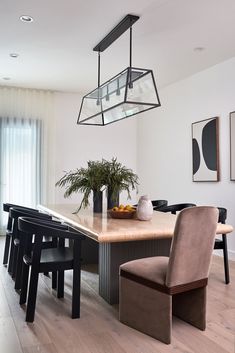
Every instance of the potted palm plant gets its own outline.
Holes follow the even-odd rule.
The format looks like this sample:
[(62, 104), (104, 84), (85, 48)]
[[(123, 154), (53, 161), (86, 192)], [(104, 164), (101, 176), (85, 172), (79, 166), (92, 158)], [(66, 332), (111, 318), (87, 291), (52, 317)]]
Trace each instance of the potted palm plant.
[(130, 169), (126, 167), (116, 160), (118, 159), (113, 157), (111, 161), (103, 160), (104, 167), (106, 176), (106, 182), (105, 182), (107, 193), (107, 198), (108, 200), (107, 205), (108, 209), (112, 208), (119, 205), (119, 195), (121, 191), (126, 191), (128, 195), (128, 198), (131, 198), (130, 191), (137, 188), (138, 182), (138, 176)]
[(127, 191), (129, 199), (130, 197), (130, 191), (135, 189), (138, 184), (138, 177), (132, 170), (127, 168), (117, 161), (117, 158), (112, 158), (112, 160), (108, 161), (104, 159), (101, 161), (88, 161), (88, 165), (87, 168), (81, 168), (67, 172), (65, 174), (56, 184), (56, 186), (65, 187), (66, 189), (63, 197), (69, 197), (72, 193), (81, 192), (83, 196), (81, 203), (77, 210), (73, 213), (77, 213), (82, 207), (86, 208), (89, 204), (89, 198), (92, 192), (93, 194), (93, 208), (94, 212), (102, 212), (102, 192), (106, 187), (107, 193), (107, 205), (108, 209), (112, 208), (119, 205), (119, 195), (121, 191)]
[(102, 189), (105, 183), (104, 161), (88, 161), (87, 164), (88, 164), (87, 168), (82, 168), (67, 172), (65, 174), (56, 184), (56, 186), (65, 187), (66, 190), (63, 197), (69, 197), (72, 193), (81, 192), (83, 196), (81, 203), (77, 210), (73, 213), (77, 213), (82, 207), (86, 208), (89, 204), (89, 197), (93, 191), (93, 208), (94, 212), (102, 212)]

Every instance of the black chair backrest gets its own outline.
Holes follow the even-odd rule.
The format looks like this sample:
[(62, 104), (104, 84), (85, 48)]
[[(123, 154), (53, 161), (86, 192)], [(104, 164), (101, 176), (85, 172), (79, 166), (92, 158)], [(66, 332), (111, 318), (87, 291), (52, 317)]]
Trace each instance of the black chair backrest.
[(20, 217), (26, 216), (30, 217), (43, 219), (48, 220), (52, 220), (52, 216), (49, 215), (44, 213), (41, 213), (36, 210), (31, 210), (23, 208), (10, 207), (9, 214), (12, 219), (16, 219), (16, 220)]
[(10, 208), (13, 207), (20, 208), (30, 211), (34, 211), (39, 212), (39, 211), (33, 208), (31, 208), (24, 206), (15, 204), (7, 203), (3, 203), (3, 209), (5, 212), (9, 212)]
[(222, 223), (223, 224), (227, 223), (226, 222), (227, 214), (227, 210), (226, 208), (218, 207), (219, 213), (219, 217), (218, 222)]
[[(40, 212), (38, 210), (31, 208), (30, 208), (23, 206), (18, 205), (9, 203), (3, 203), (3, 211), (10, 213), (9, 212), (11, 207), (15, 207), (23, 209), (30, 211)], [(12, 219), (9, 214), (8, 217), (7, 229), (8, 231), (12, 231)]]
[(9, 216), (13, 222), (12, 231), (15, 237), (18, 238), (18, 218), (21, 217), (26, 216), (36, 218), (38, 219), (49, 220), (47, 221), (52, 220), (52, 216), (51, 216), (47, 214), (38, 212), (37, 210), (33, 210), (29, 211), (28, 209), (21, 208), (17, 208), (11, 207), (9, 211)]
[[(48, 219), (46, 218), (36, 218), (32, 217), (35, 221), (39, 221), (40, 223), (40, 225), (44, 225), (50, 227), (56, 227), (56, 229), (66, 230), (66, 231), (70, 229), (68, 225), (60, 223), (60, 221)], [(19, 230), (19, 218), (21, 218), (23, 217), (21, 216), (19, 217), (18, 216), (18, 221), (17, 225)], [(28, 217), (24, 215), (23, 218), (28, 218), (30, 217)], [(49, 235), (55, 237), (53, 236), (55, 235), (51, 234)]]
[[(151, 200), (153, 206), (153, 210), (154, 208), (155, 210), (159, 208), (160, 207), (167, 206), (168, 202), (167, 200)], [(134, 204), (133, 207), (137, 207), (138, 205), (139, 204)]]
[(156, 210), (161, 207), (164, 207), (168, 205), (168, 201), (166, 200), (152, 200), (153, 209)]
[(176, 204), (163, 207), (159, 208), (158, 211), (163, 212), (171, 212), (173, 214), (177, 214), (175, 213), (189, 207), (193, 207), (197, 205), (196, 204), (190, 203), (182, 203), (180, 204)]
[[(18, 224), (19, 230), (25, 233), (32, 235), (36, 235), (36, 237), (51, 236), (51, 235), (55, 236), (59, 238), (68, 239), (79, 240), (83, 240), (85, 239), (85, 235), (79, 231), (67, 225), (55, 224), (58, 222), (54, 221), (50, 221), (44, 220), (28, 217), (20, 217), (18, 220)], [(61, 226), (65, 227), (67, 229), (61, 229)]]

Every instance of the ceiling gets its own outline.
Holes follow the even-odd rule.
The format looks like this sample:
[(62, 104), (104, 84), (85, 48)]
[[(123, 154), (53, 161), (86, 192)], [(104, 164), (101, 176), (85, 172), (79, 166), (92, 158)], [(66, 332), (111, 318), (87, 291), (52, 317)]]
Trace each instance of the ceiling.
[[(89, 91), (97, 86), (97, 53), (91, 49), (128, 13), (141, 16), (139, 20), (133, 25), (133, 66), (143, 68), (153, 69), (158, 85), (162, 87), (235, 56), (235, 23), (234, 19), (235, 9), (235, 0), (229, 0), (98, 0), (39, 0), (0, 0), (0, 85), (16, 86), (74, 92), (85, 92)], [(129, 33), (127, 32), (101, 54), (101, 82), (105, 81), (128, 66), (129, 46)], [(35, 20), (31, 23), (24, 23), (19, 20), (20, 15), (31, 15)], [(9, 53), (19, 53), (19, 58), (10, 58)], [(202, 47), (206, 50), (193, 50), (197, 47)], [(11, 80), (4, 80), (3, 77), (9, 77)]]

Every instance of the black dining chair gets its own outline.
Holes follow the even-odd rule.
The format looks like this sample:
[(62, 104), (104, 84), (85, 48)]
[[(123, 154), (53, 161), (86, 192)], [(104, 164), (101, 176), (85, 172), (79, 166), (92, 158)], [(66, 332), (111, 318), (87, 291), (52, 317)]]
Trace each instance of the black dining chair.
[[(10, 256), (8, 270), (11, 274), (14, 279), (15, 277), (15, 289), (19, 291), (21, 284), (21, 276), (22, 266), (23, 250), (20, 244), (23, 240), (23, 234), (20, 233), (18, 227), (18, 218), (23, 216), (27, 216), (41, 219), (46, 220), (52, 220), (52, 217), (50, 215), (38, 212), (32, 209), (30, 210), (25, 208), (21, 208), (11, 207), (9, 211), (9, 215), (12, 220), (13, 225), (12, 232), (11, 243)], [(56, 239), (51, 238), (47, 239), (44, 238), (44, 242), (45, 247), (56, 247)], [(53, 280), (53, 288), (56, 287), (56, 280), (55, 276), (52, 276)]]
[(12, 234), (12, 219), (9, 214), (9, 211), (11, 207), (23, 208), (30, 211), (34, 211), (39, 212), (38, 210), (20, 205), (9, 203), (3, 203), (3, 211), (8, 213), (8, 219), (6, 233), (4, 251), (3, 260), (3, 264), (6, 265), (8, 264), (9, 253), (11, 240)]
[[(224, 267), (225, 277), (225, 283), (228, 284), (230, 283), (229, 266), (228, 257), (227, 242), (227, 238), (226, 234), (222, 234), (222, 239), (220, 239), (216, 238), (215, 240), (214, 249), (219, 250), (223, 250)], [(219, 217), (218, 222), (224, 224), (226, 223), (227, 214), (227, 210), (226, 208), (218, 207), (219, 213)]]
[[(39, 273), (58, 271), (57, 297), (61, 299), (64, 295), (64, 271), (66, 270), (73, 269), (72, 309), (72, 318), (80, 318), (80, 293), (81, 271), (81, 242), (85, 239), (85, 235), (69, 226), (67, 230), (61, 230), (56, 224), (52, 224), (48, 221), (44, 221), (40, 219), (35, 219), (28, 217), (20, 217), (18, 220), (18, 226), (20, 231), (27, 235), (25, 238), (25, 248), (23, 259), (22, 289), (20, 295), (20, 303), (21, 305), (27, 302), (26, 315), (26, 322), (34, 322)], [(43, 236), (53, 236), (51, 235), (58, 237), (58, 248), (43, 249)], [(73, 247), (65, 247), (65, 239), (68, 239), (73, 242)], [(29, 267), (31, 267), (28, 295), (27, 294)], [(35, 236), (33, 247), (32, 245), (32, 239), (33, 235)]]
[[(182, 204), (167, 205), (169, 206), (160, 207), (156, 210), (158, 211), (163, 212), (169, 212), (173, 214), (177, 214), (175, 213), (189, 207), (193, 207), (197, 205), (196, 204), (190, 203), (180, 203)], [(155, 210), (157, 209), (153, 209)]]
[[(12, 207), (13, 206), (11, 206), (8, 211), (9, 215), (9, 222), (11, 226), (11, 230), (12, 231), (8, 232), (9, 241), (10, 241), (8, 253), (9, 253), (8, 258), (9, 256), (7, 264), (8, 266), (8, 272), (12, 275), (13, 279), (15, 277), (16, 263), (15, 261), (17, 256), (17, 249), (18, 243), (16, 235), (17, 235), (17, 230), (15, 226), (14, 228), (14, 220), (11, 216), (10, 211)], [(21, 206), (17, 206), (20, 208), (19, 209), (26, 211), (24, 212), (29, 212), (35, 214), (39, 214), (39, 211), (35, 209)], [(8, 241), (7, 239), (6, 237), (6, 241)], [(48, 216), (49, 215), (45, 216), (48, 217)], [(15, 239), (16, 236), (16, 241)]]
[[(26, 244), (26, 240), (27, 235), (26, 235), (18, 229), (19, 245), (17, 260), (17, 268), (15, 282), (15, 289), (18, 290), (22, 288), (22, 277), (23, 257), (25, 250)], [(52, 248), (56, 248), (58, 245), (58, 238), (52, 235), (50, 236), (43, 236), (43, 240), (42, 247), (44, 249)], [(38, 218), (33, 218), (43, 221), (44, 223), (46, 222), (51, 226), (56, 226), (57, 229), (66, 230), (68, 230), (68, 225), (64, 224), (62, 224), (58, 221), (56, 220), (52, 220), (40, 217), (36, 217)], [(17, 228), (18, 226), (18, 221), (19, 217), (27, 216), (25, 213), (20, 211), (15, 208), (12, 208), (9, 212), (14, 213), (14, 217), (17, 221)], [(56, 289), (57, 287), (57, 272), (53, 270), (52, 275), (52, 289)], [(50, 273), (46, 271), (45, 270), (44, 275), (48, 275)], [(33, 240), (32, 247), (34, 247), (34, 238)]]

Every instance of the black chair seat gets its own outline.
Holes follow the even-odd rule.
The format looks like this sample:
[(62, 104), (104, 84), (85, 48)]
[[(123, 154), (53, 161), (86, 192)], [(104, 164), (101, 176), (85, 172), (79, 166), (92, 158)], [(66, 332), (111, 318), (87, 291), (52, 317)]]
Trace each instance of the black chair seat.
[(72, 262), (73, 260), (73, 253), (72, 249), (68, 248), (64, 247), (66, 248), (43, 249), (42, 251), (40, 263), (42, 264), (47, 263), (49, 266), (49, 263), (54, 262), (52, 263), (63, 262)]
[[(63, 263), (63, 267), (67, 262), (69, 267), (71, 268), (73, 260), (73, 251), (69, 248), (54, 248), (50, 249), (42, 249), (41, 253), (40, 266), (40, 272), (44, 272), (46, 267), (47, 272), (51, 272), (49, 268), (54, 267), (58, 268), (58, 263)], [(31, 266), (32, 264), (32, 257), (30, 257), (26, 255), (24, 255), (23, 260), (26, 265)]]

